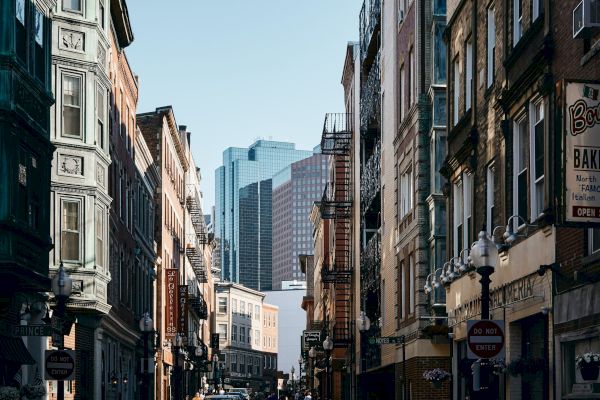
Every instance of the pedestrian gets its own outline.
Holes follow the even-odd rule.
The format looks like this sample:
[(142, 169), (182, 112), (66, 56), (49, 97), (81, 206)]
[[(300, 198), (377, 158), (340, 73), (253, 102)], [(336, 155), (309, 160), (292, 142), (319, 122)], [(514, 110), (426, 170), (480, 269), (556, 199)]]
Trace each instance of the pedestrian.
[(312, 400), (312, 397), (310, 391), (306, 391), (306, 396), (305, 394), (304, 400)]
[(200, 393), (198, 392), (196, 392), (192, 400), (201, 400)]

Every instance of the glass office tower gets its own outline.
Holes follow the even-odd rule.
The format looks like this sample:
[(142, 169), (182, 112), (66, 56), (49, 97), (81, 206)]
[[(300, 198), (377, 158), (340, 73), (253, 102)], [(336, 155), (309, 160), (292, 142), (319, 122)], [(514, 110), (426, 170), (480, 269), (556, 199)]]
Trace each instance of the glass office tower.
[(275, 174), (293, 163), (311, 156), (311, 151), (296, 150), (293, 143), (259, 140), (248, 148), (228, 148), (223, 153), (223, 165), (215, 171), (215, 237), (219, 239), (221, 275), (223, 280), (235, 282), (257, 290), (270, 290), (272, 277), (272, 179)]

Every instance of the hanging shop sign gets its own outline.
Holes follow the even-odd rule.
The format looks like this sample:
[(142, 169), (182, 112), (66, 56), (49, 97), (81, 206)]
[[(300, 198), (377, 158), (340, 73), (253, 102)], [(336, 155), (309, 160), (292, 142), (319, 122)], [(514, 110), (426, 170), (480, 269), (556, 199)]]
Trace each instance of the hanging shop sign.
[(565, 90), (566, 95), (565, 112), (565, 127), (564, 132), (565, 150), (565, 222), (600, 223), (600, 84), (567, 82)]
[(188, 332), (188, 285), (179, 285), (178, 292), (178, 329), (180, 334), (187, 336)]
[(177, 299), (178, 291), (178, 269), (166, 269), (166, 284), (165, 319), (165, 336), (168, 338), (174, 338), (177, 332), (178, 325), (177, 314), (178, 303)]

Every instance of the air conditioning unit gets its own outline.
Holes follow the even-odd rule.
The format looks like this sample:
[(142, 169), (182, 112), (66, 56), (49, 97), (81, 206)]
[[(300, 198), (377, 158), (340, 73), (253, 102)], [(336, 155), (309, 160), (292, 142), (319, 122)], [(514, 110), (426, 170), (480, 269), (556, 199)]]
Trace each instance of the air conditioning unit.
[(600, 27), (600, 0), (582, 0), (575, 8), (573, 11), (573, 38), (582, 38), (587, 37), (594, 31), (598, 30)]

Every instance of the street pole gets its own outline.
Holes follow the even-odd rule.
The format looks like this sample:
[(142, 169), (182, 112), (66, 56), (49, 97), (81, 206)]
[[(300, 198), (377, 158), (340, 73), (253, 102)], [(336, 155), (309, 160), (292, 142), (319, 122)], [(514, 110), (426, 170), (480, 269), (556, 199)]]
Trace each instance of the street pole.
[(148, 345), (148, 333), (144, 331), (143, 336), (144, 346), (144, 350), (143, 375), (141, 399), (148, 400), (148, 372), (149, 374), (148, 367), (148, 358), (149, 354)]
[(482, 266), (477, 269), (477, 271), (481, 276), (480, 280), (482, 293), (481, 294), (481, 320), (490, 320), (489, 306), (490, 308), (490, 285), (491, 281), (490, 276), (493, 272), (495, 268), (488, 266)]
[[(58, 348), (60, 350), (64, 350), (64, 318), (66, 315), (66, 302), (72, 292), (72, 280), (64, 269), (63, 263), (61, 261), (58, 271), (52, 280), (51, 287), (56, 300), (56, 312), (61, 322), (60, 325), (60, 335), (61, 339)], [(64, 381), (60, 379), (57, 383), (57, 400), (64, 400)]]
[[(61, 297), (57, 297), (57, 310), (60, 318), (64, 320), (65, 310), (65, 300)], [(57, 383), (57, 400), (64, 400), (64, 380), (58, 380)], [(61, 333), (61, 341), (59, 345), (59, 350), (64, 350), (64, 330)], [(63, 328), (61, 325), (61, 331)]]
[(404, 398), (405, 400), (409, 400), (409, 388), (407, 383), (406, 368), (406, 343), (405, 339), (406, 339), (404, 335), (403, 334), (401, 338), (402, 344), (403, 366), (403, 378)]

